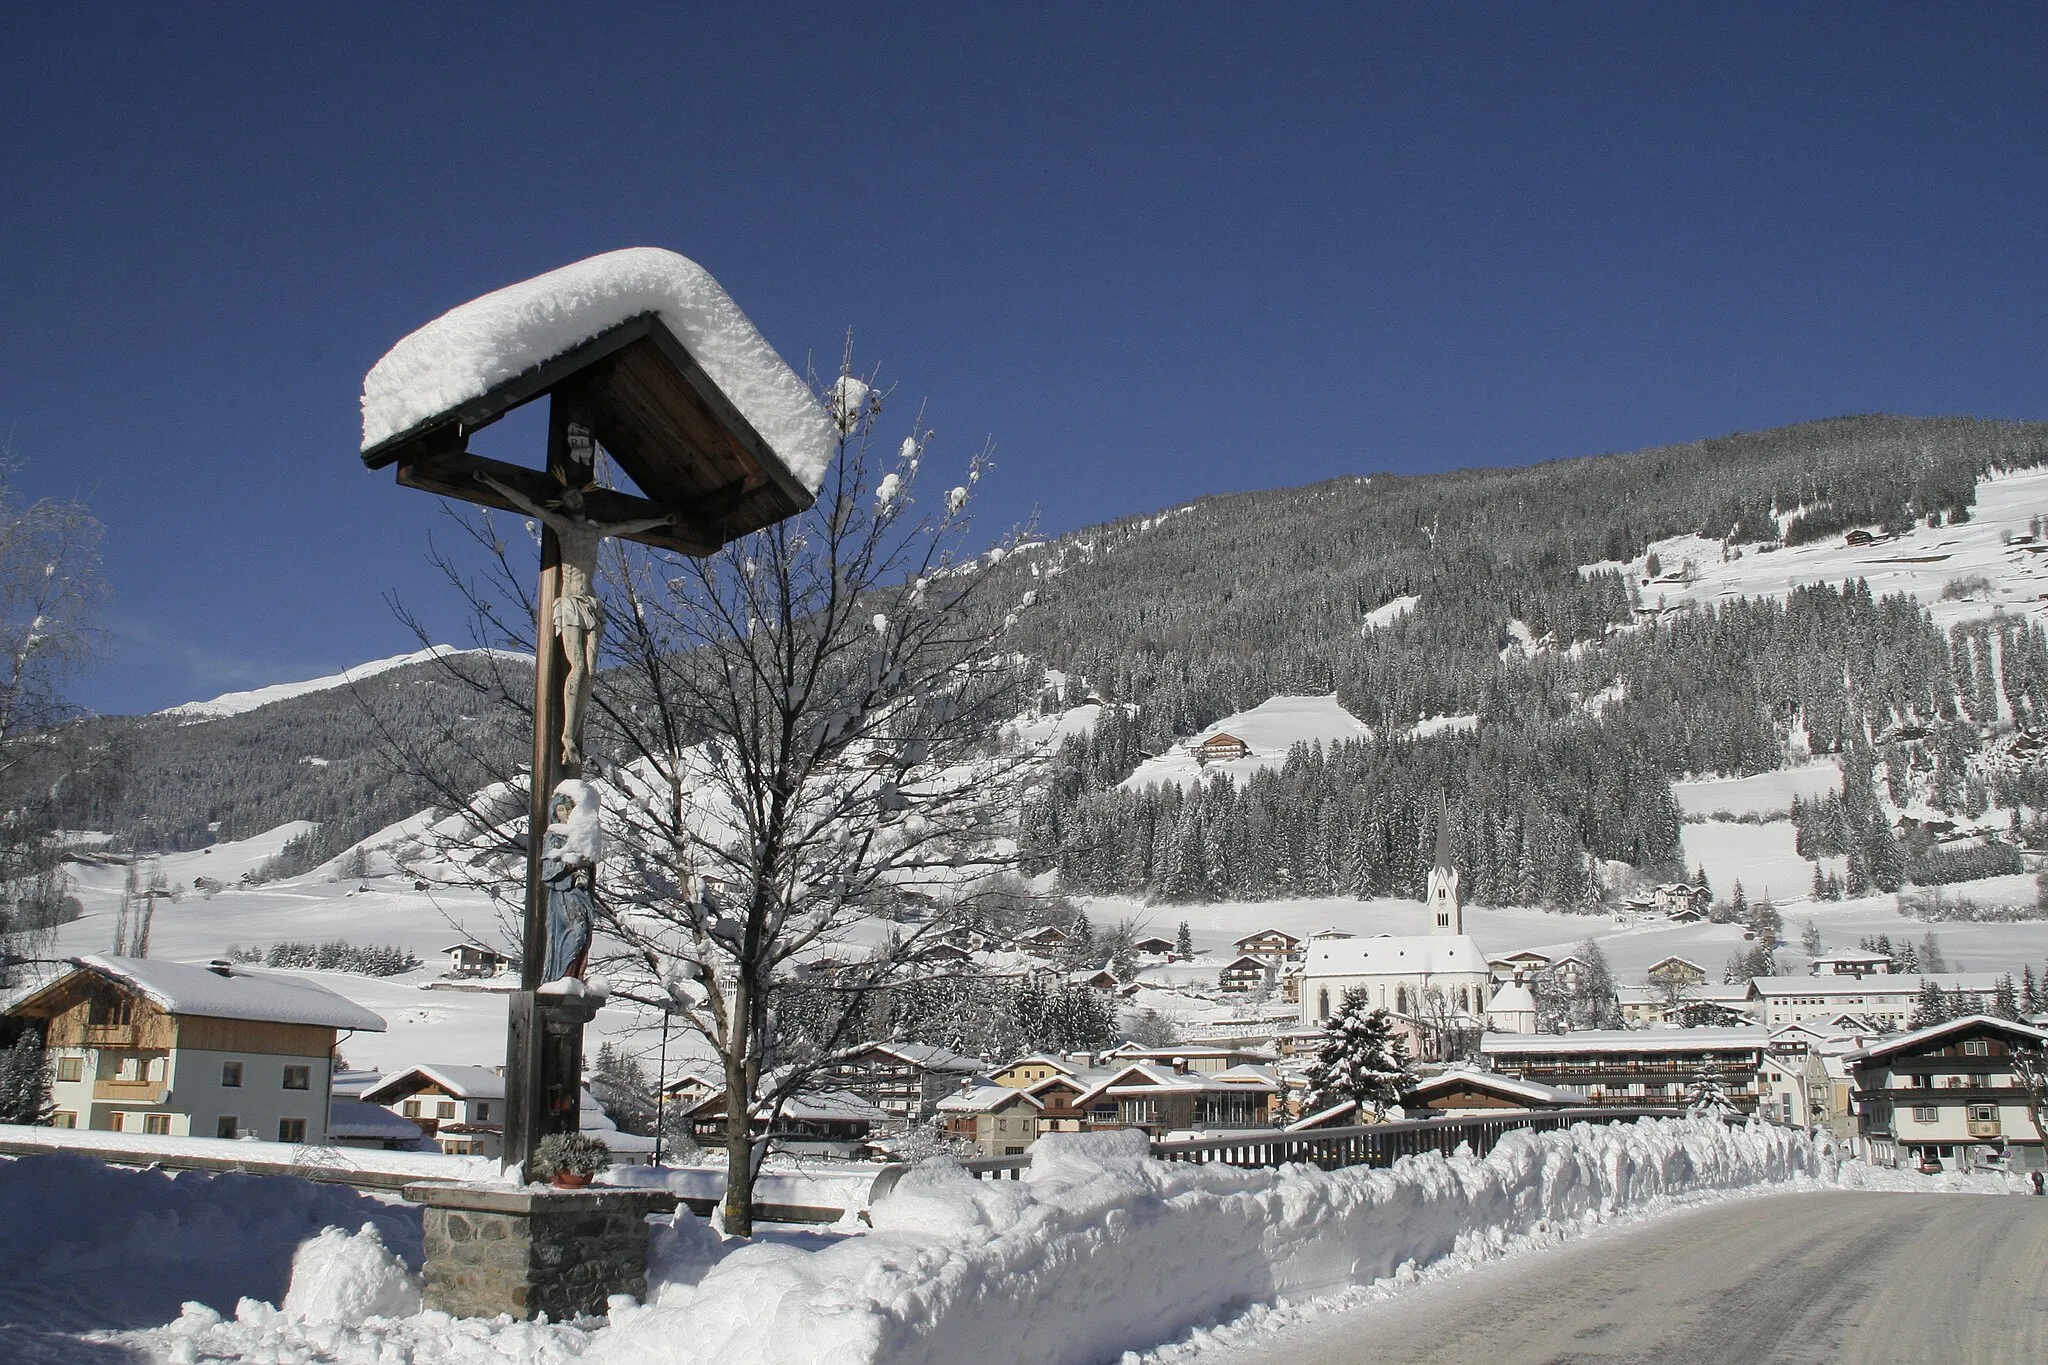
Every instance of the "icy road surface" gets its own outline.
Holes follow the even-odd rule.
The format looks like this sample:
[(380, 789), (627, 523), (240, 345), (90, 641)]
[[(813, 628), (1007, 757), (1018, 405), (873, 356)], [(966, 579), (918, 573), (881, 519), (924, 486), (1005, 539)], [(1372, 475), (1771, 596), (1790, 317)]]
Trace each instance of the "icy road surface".
[(1477, 1271), (1435, 1289), (1286, 1328), (1252, 1346), (1197, 1356), (1206, 1365), (1462, 1365), (1535, 1365), (1552, 1362), (1657, 1362), (1661, 1365), (1876, 1365), (1893, 1362), (1968, 1361), (1983, 1365), (2048, 1361), (2048, 1199), (1873, 1193), (1811, 1193), (1715, 1204)]

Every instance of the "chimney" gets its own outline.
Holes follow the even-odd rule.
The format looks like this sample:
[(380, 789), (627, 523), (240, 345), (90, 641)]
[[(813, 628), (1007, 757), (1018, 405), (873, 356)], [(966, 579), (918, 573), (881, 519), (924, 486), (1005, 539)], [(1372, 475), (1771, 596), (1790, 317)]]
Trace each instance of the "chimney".
[(1173, 1072), (1178, 1075), (1186, 1075), (1190, 1067), (1185, 1057), (1175, 1056), (1171, 1063)]
[(974, 1087), (974, 1082), (972, 1078), (963, 1078), (959, 1083), (959, 1094), (964, 1096), (970, 1093)]

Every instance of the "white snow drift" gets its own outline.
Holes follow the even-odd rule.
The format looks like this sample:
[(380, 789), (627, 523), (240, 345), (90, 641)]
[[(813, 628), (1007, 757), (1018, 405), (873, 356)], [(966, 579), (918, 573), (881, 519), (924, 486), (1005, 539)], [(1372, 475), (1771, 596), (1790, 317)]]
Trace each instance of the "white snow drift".
[[(923, 1364), (984, 1359), (1080, 1365), (1171, 1342), (1249, 1305), (1309, 1299), (1489, 1258), (1639, 1210), (1717, 1193), (1784, 1187), (1999, 1188), (1885, 1172), (1881, 1181), (1856, 1178), (1807, 1134), (1765, 1125), (1731, 1128), (1715, 1121), (1661, 1120), (1509, 1135), (1485, 1157), (1423, 1155), (1382, 1170), (1252, 1170), (1155, 1162), (1132, 1133), (1042, 1138), (1021, 1182), (976, 1182), (947, 1164), (916, 1171), (871, 1212), (875, 1230), (862, 1235), (774, 1234), (752, 1242), (725, 1241), (685, 1212), (659, 1238), (651, 1256), (651, 1304), (615, 1300), (608, 1325), (457, 1322), (437, 1313), (334, 1321), (341, 1294), (294, 1287), (285, 1311), (244, 1303), (233, 1322), (196, 1305), (171, 1326), (146, 1334), (148, 1347), (186, 1360), (295, 1359), (312, 1344), (330, 1361), (574, 1360), (622, 1365)], [(346, 1259), (349, 1273), (321, 1269), (322, 1282), (403, 1305), (411, 1283), (381, 1249), (337, 1232), (299, 1274)], [(327, 1320), (316, 1323), (289, 1310), (296, 1301)]]
[(642, 247), (604, 253), (512, 285), (457, 307), (400, 340), (366, 375), (362, 396), (363, 449), (368, 450), (637, 316), (656, 313), (804, 487), (816, 492), (837, 443), (831, 416), (714, 279), (697, 263), (669, 250)]

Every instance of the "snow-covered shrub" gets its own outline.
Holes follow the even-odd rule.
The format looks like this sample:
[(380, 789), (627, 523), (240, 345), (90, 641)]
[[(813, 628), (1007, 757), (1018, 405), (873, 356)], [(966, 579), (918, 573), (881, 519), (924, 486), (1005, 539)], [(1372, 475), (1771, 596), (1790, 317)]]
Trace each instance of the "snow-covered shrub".
[(366, 1222), (353, 1235), (338, 1227), (327, 1227), (316, 1237), (302, 1244), (293, 1258), (291, 1280), (281, 1311), (301, 1322), (359, 1324), (370, 1317), (401, 1318), (420, 1312), (422, 1307), (422, 1283), (399, 1256), (387, 1249), (375, 1225)]

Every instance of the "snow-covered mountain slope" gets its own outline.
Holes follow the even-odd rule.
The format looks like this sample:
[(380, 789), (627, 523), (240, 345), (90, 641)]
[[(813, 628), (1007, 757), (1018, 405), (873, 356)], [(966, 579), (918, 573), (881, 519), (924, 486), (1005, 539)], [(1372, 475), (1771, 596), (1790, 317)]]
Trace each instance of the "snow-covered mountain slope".
[[(1747, 597), (1783, 597), (1797, 586), (1865, 579), (1876, 596), (1906, 592), (1926, 607), (1941, 628), (2000, 609), (2048, 619), (2048, 543), (2040, 533), (2039, 519), (2048, 512), (2048, 466), (1991, 475), (1976, 484), (1976, 503), (1968, 522), (1931, 528), (1921, 524), (1898, 536), (1851, 546), (1844, 535), (1775, 550), (1753, 545), (1737, 547), (1740, 555), (1724, 557), (1722, 543), (1688, 535), (1652, 542), (1643, 556), (1625, 566), (1645, 608), (1671, 609)], [(1658, 562), (1654, 578), (1646, 572), (1652, 555)], [(1625, 567), (1611, 561), (1582, 569)]]
[[(1122, 785), (1131, 791), (1166, 782), (1184, 784), (1221, 774), (1237, 781), (1263, 768), (1280, 766), (1293, 745), (1301, 743), (1329, 745), (1369, 737), (1369, 727), (1345, 710), (1333, 696), (1276, 696), (1259, 705), (1218, 721), (1188, 743), (1142, 763)], [(1225, 732), (1245, 742), (1251, 752), (1244, 758), (1202, 764), (1195, 758), (1193, 747)]]
[[(340, 688), (383, 673), (447, 656), (476, 652), (438, 644), (423, 650), (364, 663), (335, 674), (298, 682), (282, 683), (251, 690), (227, 693), (208, 701), (191, 702), (168, 708), (156, 714), (197, 722), (242, 714), (264, 706), (312, 693)], [(524, 659), (508, 653), (506, 659)]]

